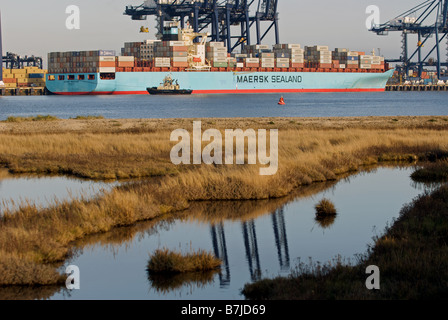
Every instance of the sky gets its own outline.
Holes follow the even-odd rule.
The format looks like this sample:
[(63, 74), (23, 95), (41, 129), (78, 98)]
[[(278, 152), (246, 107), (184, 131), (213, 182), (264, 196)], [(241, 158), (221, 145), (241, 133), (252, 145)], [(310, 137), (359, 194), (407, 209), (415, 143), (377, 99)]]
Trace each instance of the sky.
[[(49, 51), (73, 51), (106, 49), (119, 51), (124, 42), (140, 41), (146, 39), (155, 39), (154, 17), (148, 17), (148, 21), (133, 21), (127, 16), (123, 15), (126, 5), (140, 5), (144, 0), (33, 0), (9, 1), (1, 0), (2, 27), (3, 33), (3, 51), (13, 52), (23, 56), (28, 55), (42, 56), (45, 60)], [(370, 5), (376, 5), (380, 10), (380, 21), (384, 22), (390, 20), (424, 0), (348, 0), (344, 1), (330, 0), (311, 1), (289, 0), (279, 0), (280, 34), (280, 43), (298, 43), (304, 46), (327, 45), (332, 49), (339, 47), (370, 53), (374, 50), (387, 58), (399, 58), (401, 50), (401, 33), (392, 33), (388, 36), (380, 36), (368, 31), (365, 25), (367, 17), (366, 8)], [(70, 5), (77, 5), (80, 9), (80, 30), (70, 30), (66, 29), (66, 8)], [(149, 34), (140, 34), (139, 29), (143, 24), (151, 29)], [(265, 39), (264, 44), (274, 44), (274, 36)], [(264, 24), (262, 28), (269, 26)]]

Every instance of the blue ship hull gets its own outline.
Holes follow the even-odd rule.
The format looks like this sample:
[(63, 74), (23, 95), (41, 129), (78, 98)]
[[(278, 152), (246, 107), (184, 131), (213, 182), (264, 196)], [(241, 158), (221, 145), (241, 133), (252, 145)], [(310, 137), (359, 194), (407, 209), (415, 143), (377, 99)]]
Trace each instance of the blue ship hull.
[[(90, 94), (104, 95), (115, 94), (148, 94), (147, 87), (157, 87), (168, 74), (177, 80), (181, 89), (193, 90), (193, 94), (256, 93), (319, 92), (330, 92), (385, 91), (385, 85), (395, 70), (390, 70), (383, 73), (357, 72), (228, 72), (116, 72), (115, 79), (101, 79), (100, 73), (88, 74), (79, 73), (74, 75), (74, 80), (68, 80), (68, 75), (74, 74), (55, 74), (47, 75), (46, 85), (48, 90), (55, 94), (75, 95)], [(54, 80), (50, 80), (49, 76), (54, 76)]]

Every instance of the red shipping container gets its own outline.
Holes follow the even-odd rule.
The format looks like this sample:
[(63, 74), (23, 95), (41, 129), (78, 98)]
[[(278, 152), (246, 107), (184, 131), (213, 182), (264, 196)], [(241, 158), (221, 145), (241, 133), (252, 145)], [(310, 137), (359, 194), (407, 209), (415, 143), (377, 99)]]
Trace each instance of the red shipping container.
[(172, 67), (180, 68), (181, 67), (188, 67), (188, 62), (172, 62)]
[(171, 46), (170, 49), (171, 52), (188, 52), (188, 47), (186, 46)]
[(99, 67), (115, 67), (115, 61), (100, 61), (99, 63)]
[(305, 64), (303, 63), (292, 63), (291, 66), (291, 68), (304, 68)]
[(130, 61), (129, 62), (121, 61), (123, 62), (118, 62), (118, 67), (123, 68), (133, 68), (134, 66), (134, 62)]
[(18, 79), (12, 78), (4, 78), (3, 81), (5, 83), (16, 83), (16, 80)]
[(257, 63), (246, 63), (246, 65), (244, 65), (248, 68), (258, 68), (259, 66), (259, 64)]

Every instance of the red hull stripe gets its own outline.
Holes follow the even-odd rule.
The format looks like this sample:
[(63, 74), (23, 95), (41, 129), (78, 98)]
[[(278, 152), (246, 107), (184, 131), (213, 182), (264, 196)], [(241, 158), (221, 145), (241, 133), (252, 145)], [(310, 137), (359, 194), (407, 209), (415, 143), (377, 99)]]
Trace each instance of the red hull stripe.
[[(292, 93), (315, 92), (317, 93), (322, 92), (384, 92), (386, 88), (373, 88), (369, 89), (361, 88), (352, 88), (348, 89), (258, 89), (236, 90), (194, 90), (192, 94), (235, 94), (239, 93), (243, 94), (248, 93)], [(146, 91), (115, 91), (113, 92), (58, 92), (55, 94), (64, 95), (144, 95), (149, 93)]]

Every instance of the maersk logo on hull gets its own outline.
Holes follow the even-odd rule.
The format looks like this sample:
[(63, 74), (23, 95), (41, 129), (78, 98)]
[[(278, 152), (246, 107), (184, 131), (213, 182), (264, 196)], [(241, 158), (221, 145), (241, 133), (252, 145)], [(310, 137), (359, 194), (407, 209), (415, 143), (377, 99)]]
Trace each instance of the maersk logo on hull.
[(254, 76), (240, 75), (242, 76), (237, 76), (237, 83), (301, 83), (302, 81), (302, 77), (300, 76), (283, 75), (261, 76), (256, 75)]

